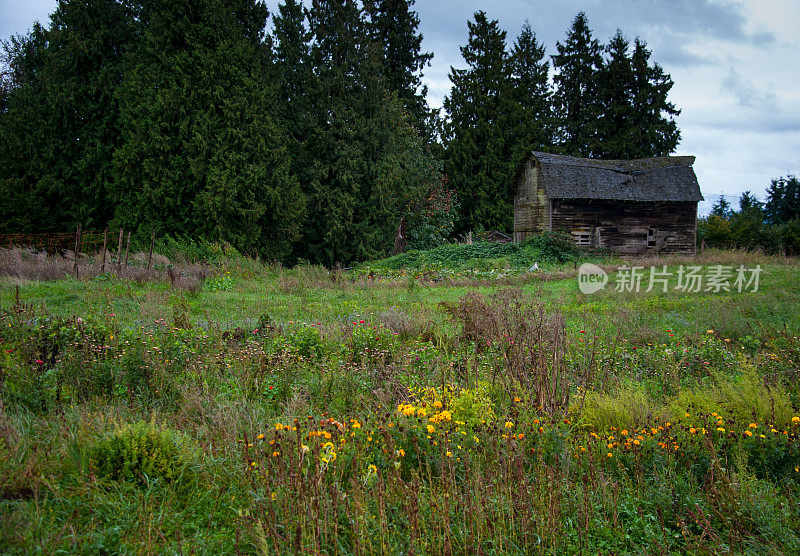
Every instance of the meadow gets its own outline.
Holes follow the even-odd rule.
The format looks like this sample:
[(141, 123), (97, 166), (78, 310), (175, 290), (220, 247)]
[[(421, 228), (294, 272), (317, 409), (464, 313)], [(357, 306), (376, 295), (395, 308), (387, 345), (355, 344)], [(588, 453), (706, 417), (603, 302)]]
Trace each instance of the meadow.
[[(343, 270), (301, 265), (288, 269), (220, 251), (201, 258), (171, 251), (150, 274), (135, 266), (119, 274), (103, 273), (88, 259), (79, 279), (63, 275), (69, 264), (51, 261), (42, 275), (23, 253), (2, 253), (0, 271), (0, 551), (10, 553), (428, 553), (800, 553), (800, 270), (797, 259), (736, 251), (708, 251), (696, 257), (623, 261), (607, 255), (584, 256), (550, 240), (516, 247), (479, 244), (412, 253)], [(758, 288), (701, 291), (616, 291), (621, 265), (677, 270), (686, 265), (762, 268)], [(609, 286), (589, 296), (578, 291), (577, 268), (587, 259), (609, 272)]]

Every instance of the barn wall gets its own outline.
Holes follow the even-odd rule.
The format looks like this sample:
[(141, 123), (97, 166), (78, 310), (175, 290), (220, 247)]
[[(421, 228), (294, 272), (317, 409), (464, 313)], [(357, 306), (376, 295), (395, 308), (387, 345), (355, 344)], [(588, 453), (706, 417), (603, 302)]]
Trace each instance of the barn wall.
[(553, 199), (552, 204), (552, 229), (565, 231), (586, 246), (605, 248), (625, 255), (668, 253), (693, 253), (695, 249), (696, 217), (697, 202), (627, 202), (621, 201)]
[(541, 166), (536, 164), (534, 160), (528, 159), (518, 177), (515, 189), (514, 210), (514, 234), (513, 238), (515, 242), (523, 241), (527, 238), (549, 228), (550, 212), (550, 204), (542, 185), (542, 175)]

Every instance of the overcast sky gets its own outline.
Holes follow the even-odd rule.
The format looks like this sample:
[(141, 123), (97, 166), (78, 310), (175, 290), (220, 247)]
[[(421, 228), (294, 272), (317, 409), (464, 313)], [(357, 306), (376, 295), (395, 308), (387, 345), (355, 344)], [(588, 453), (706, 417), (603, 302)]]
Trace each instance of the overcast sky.
[[(563, 41), (574, 17), (579, 11), (585, 11), (595, 36), (604, 43), (619, 27), (628, 38), (641, 37), (653, 52), (652, 59), (660, 63), (676, 82), (669, 98), (683, 111), (677, 120), (683, 137), (676, 153), (697, 156), (695, 168), (706, 202), (700, 205), (702, 215), (722, 193), (736, 206), (739, 193), (749, 189), (763, 200), (771, 179), (800, 172), (800, 59), (797, 35), (800, 28), (800, 0), (495, 0), (491, 2), (468, 0), (416, 0), (424, 40), (423, 48), (436, 54), (425, 75), (431, 105), (440, 106), (450, 87), (448, 75), (451, 66), (464, 67), (459, 48), (467, 39), (467, 21), (481, 8), (508, 32), (508, 43), (513, 43), (526, 18), (550, 55), (554, 53), (556, 41)], [(0, 0), (0, 38), (27, 31), (35, 19), (45, 24), (56, 5), (55, 0)], [(272, 12), (279, 0), (266, 0)]]

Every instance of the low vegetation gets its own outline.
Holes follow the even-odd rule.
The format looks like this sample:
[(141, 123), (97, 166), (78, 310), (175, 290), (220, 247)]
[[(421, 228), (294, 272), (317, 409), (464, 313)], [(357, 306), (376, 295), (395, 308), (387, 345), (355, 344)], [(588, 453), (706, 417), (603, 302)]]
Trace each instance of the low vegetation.
[[(762, 265), (758, 291), (618, 292), (612, 286), (590, 296), (579, 293), (575, 277), (578, 255), (548, 243), (452, 246), (375, 262), (368, 267), (336, 272), (309, 265), (289, 269), (265, 265), (228, 251), (210, 259), (172, 257), (155, 271), (137, 277), (107, 273), (43, 280), (8, 272), (0, 281), (0, 521), (0, 547), (3, 552), (83, 552), (446, 553), (799, 552), (800, 548), (800, 362), (798, 268), (795, 260), (735, 252), (705, 252), (696, 264)], [(615, 260), (593, 258), (615, 281)], [(481, 261), (515, 272), (493, 278)], [(680, 258), (639, 263), (684, 265)]]

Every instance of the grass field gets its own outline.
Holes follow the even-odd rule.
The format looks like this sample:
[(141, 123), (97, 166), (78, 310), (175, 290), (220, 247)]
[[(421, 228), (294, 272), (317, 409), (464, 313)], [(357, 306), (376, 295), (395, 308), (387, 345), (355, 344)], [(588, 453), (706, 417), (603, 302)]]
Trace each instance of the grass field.
[[(9, 274), (0, 279), (0, 549), (7, 552), (467, 553), (798, 553), (800, 549), (800, 268), (797, 260), (739, 252), (707, 252), (693, 260), (676, 258), (635, 261), (644, 268), (666, 265), (673, 278), (668, 291), (616, 292), (621, 266), (635, 263), (606, 257), (592, 259), (611, 274), (607, 288), (589, 296), (578, 291), (577, 268), (584, 258), (536, 247), (497, 249), (480, 245), (413, 254), (334, 273), (313, 265), (285, 269), (230, 255), (185, 277), (98, 274), (44, 281)], [(680, 265), (761, 267), (758, 290), (680, 292), (672, 287)]]

